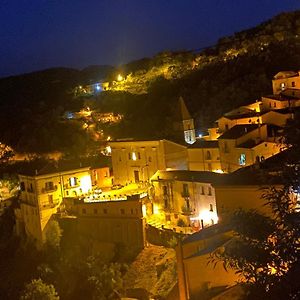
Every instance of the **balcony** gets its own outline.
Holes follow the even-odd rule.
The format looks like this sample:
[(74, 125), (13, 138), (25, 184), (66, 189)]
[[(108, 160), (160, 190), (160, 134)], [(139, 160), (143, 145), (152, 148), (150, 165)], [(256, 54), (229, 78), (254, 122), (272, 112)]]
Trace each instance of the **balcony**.
[(184, 198), (189, 198), (190, 196), (189, 191), (182, 191), (181, 196)]
[(51, 186), (43, 188), (42, 187), (42, 191), (41, 189), (42, 193), (51, 193), (57, 191), (57, 185), (53, 186)]
[(187, 215), (189, 216), (193, 214), (194, 214), (194, 209), (190, 208), (192, 207), (183, 206), (181, 209), (183, 215)]

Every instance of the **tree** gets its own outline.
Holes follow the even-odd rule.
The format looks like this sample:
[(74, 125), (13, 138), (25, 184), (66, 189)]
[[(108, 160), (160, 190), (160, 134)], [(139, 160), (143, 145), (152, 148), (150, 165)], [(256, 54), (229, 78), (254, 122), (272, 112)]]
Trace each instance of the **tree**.
[(24, 290), (20, 298), (22, 300), (59, 300), (59, 296), (57, 294), (53, 285), (49, 285), (45, 283), (40, 279), (33, 279), (31, 282), (26, 285)]
[(62, 235), (62, 230), (59, 225), (59, 223), (55, 220), (50, 220), (47, 226), (46, 231), (46, 239), (47, 245), (51, 247), (52, 248), (58, 249), (60, 246), (60, 242)]

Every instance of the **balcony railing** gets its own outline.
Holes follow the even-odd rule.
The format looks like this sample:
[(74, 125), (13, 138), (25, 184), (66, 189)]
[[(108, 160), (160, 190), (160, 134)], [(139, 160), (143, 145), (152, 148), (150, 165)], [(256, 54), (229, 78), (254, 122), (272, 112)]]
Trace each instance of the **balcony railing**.
[(55, 192), (57, 189), (57, 185), (54, 186), (42, 188), (42, 193), (48, 193)]
[(188, 191), (183, 191), (181, 194), (181, 195), (183, 198), (187, 198), (191, 196), (190, 195)]

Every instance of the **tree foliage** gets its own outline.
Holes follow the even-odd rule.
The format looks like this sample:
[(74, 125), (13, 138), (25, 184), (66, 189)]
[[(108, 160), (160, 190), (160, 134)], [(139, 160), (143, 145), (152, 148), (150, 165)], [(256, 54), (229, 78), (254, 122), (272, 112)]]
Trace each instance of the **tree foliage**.
[(26, 285), (21, 297), (19, 298), (22, 300), (59, 300), (59, 296), (57, 294), (53, 285), (49, 285), (45, 283), (40, 279), (35, 279)]

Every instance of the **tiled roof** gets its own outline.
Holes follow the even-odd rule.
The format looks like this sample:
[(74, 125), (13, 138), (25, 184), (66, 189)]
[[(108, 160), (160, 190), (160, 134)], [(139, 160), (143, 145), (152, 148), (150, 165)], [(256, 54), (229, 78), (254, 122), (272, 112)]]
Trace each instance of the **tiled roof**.
[(221, 135), (218, 139), (236, 139), (258, 128), (260, 126), (257, 124), (246, 124), (242, 125), (236, 125)]
[(195, 234), (190, 235), (182, 241), (183, 246), (185, 244), (192, 243), (198, 241), (207, 239), (212, 237), (232, 230), (230, 225), (226, 225), (219, 223), (214, 225), (203, 229), (198, 232), (194, 233)]
[(195, 140), (197, 141), (188, 147), (188, 148), (192, 148), (190, 149), (197, 148), (218, 148), (218, 141), (216, 140)]

